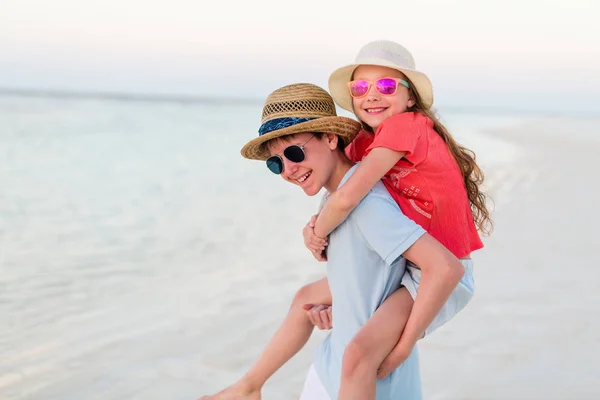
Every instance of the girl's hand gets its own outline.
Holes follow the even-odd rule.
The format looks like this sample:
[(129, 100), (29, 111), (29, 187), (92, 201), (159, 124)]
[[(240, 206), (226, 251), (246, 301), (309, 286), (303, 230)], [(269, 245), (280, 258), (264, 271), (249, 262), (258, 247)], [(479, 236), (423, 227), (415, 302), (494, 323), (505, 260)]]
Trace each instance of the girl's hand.
[(323, 252), (328, 244), (327, 240), (322, 238), (317, 237), (314, 233), (314, 228), (315, 224), (318, 214), (312, 217), (311, 219), (303, 229), (304, 244), (314, 255), (317, 251), (319, 254)]
[(388, 376), (391, 372), (399, 366), (409, 357), (413, 350), (413, 346), (406, 346), (401, 344), (403, 343), (399, 343), (392, 351), (383, 361), (379, 367), (377, 371), (377, 379), (383, 379)]

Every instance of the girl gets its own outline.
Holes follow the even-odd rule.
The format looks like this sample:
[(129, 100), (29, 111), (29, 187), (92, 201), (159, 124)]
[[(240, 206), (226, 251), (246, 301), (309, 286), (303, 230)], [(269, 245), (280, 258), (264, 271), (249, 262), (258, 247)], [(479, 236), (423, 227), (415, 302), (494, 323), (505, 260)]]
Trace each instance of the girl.
[[(430, 109), (433, 99), (431, 84), (425, 74), (415, 70), (412, 56), (405, 48), (393, 42), (377, 41), (368, 44), (361, 49), (355, 63), (334, 71), (329, 80), (329, 88), (335, 102), (341, 107), (354, 113), (364, 128), (346, 150), (348, 157), (360, 164), (355, 173), (346, 183), (330, 196), (316, 219), (312, 220), (304, 230), (305, 243), (317, 259), (323, 259), (327, 235), (338, 226), (376, 183), (381, 179), (405, 215), (419, 224), (463, 262), (465, 275), (446, 303), (424, 331), (418, 329), (427, 300), (427, 287), (421, 284), (421, 272), (415, 264), (408, 267), (402, 281), (403, 287), (385, 301), (384, 305), (371, 319), (382, 322), (368, 324), (355, 336), (344, 357), (339, 399), (375, 399), (375, 376), (383, 378), (409, 355), (415, 342), (444, 324), (467, 304), (473, 293), (473, 274), (470, 253), (483, 247), (476, 229), (488, 234), (491, 222), (484, 195), (479, 187), (483, 180), (483, 174), (475, 162), (474, 153), (457, 144)], [(390, 320), (397, 330), (397, 343), (371, 343), (369, 330), (390, 329)], [(375, 359), (374, 346), (391, 350), (385, 359)], [(407, 315), (399, 315), (398, 310), (406, 310), (408, 305), (411, 312)], [(376, 315), (387, 311), (386, 317)], [(410, 296), (403, 295), (407, 290)]]
[[(364, 128), (346, 150), (352, 161), (362, 161), (351, 178), (329, 197), (317, 218), (313, 218), (304, 230), (305, 243), (318, 260), (325, 259), (326, 238), (349, 214), (380, 178), (404, 213), (418, 223), (462, 261), (465, 268), (465, 275), (444, 306), (428, 304), (432, 298), (428, 280), (414, 264), (408, 268), (402, 281), (403, 287), (390, 296), (347, 346), (342, 365), (339, 399), (375, 399), (376, 379), (385, 377), (409, 356), (417, 340), (441, 326), (465, 306), (473, 295), (473, 282), (471, 252), (484, 247), (477, 233), (476, 224), (484, 233), (491, 222), (485, 203), (485, 195), (478, 189), (484, 178), (472, 152), (458, 145), (430, 110), (433, 100), (431, 85), (426, 75), (415, 70), (412, 56), (405, 48), (393, 42), (380, 41), (370, 43), (362, 48), (355, 63), (334, 71), (329, 80), (330, 91), (338, 106), (355, 113)], [(315, 324), (322, 328), (331, 326), (331, 310), (324, 307), (332, 302), (326, 277), (300, 289), (293, 302), (287, 317), (258, 360), (238, 382), (216, 395), (205, 399), (217, 400), (234, 399), (260, 399), (260, 391), (266, 380), (305, 344), (310, 334), (306, 327)], [(383, 330), (392, 331), (393, 341), (373, 343), (373, 332)], [(429, 310), (441, 309), (435, 316)]]

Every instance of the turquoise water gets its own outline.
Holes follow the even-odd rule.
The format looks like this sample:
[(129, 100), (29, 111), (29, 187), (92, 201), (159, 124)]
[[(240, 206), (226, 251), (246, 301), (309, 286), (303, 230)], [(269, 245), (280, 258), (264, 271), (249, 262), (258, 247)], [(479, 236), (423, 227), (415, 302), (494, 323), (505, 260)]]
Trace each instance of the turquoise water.
[[(227, 342), (251, 329), (261, 334), (264, 298), (287, 308), (290, 293), (320, 271), (301, 244), (301, 228), (315, 210), (319, 199), (303, 196), (298, 188), (283, 184), (259, 162), (246, 161), (238, 154), (242, 144), (256, 135), (262, 104), (181, 103), (0, 96), (0, 374), (0, 399), (51, 399), (194, 398), (203, 392), (203, 378), (219, 367), (214, 349), (228, 348)], [(462, 143), (477, 150), (482, 165), (492, 169), (509, 162), (518, 150), (511, 145), (479, 134), (482, 128), (496, 128), (517, 123), (521, 118), (447, 113), (443, 118)], [(248, 323), (240, 326), (226, 318), (226, 310), (248, 306)], [(217, 321), (229, 324), (231, 329), (222, 332)], [(239, 371), (247, 365), (240, 361)]]

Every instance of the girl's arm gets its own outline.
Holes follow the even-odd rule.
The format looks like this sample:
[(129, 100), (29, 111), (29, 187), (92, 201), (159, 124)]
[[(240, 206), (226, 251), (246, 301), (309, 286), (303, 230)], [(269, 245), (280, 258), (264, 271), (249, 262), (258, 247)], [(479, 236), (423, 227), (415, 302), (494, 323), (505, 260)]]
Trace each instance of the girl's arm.
[(376, 184), (406, 153), (396, 151), (381, 147), (375, 148), (362, 160), (354, 173), (339, 189), (332, 193), (320, 212), (315, 225), (314, 230), (315, 235), (321, 238), (325, 238), (339, 225), (344, 221), (351, 212)]

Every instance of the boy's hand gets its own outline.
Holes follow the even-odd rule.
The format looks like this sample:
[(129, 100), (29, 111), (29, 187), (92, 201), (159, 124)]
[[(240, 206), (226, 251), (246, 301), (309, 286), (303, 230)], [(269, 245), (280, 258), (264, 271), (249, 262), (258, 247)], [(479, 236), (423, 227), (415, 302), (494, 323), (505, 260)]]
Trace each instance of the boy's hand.
[(329, 305), (325, 305), (321, 304), (317, 305), (309, 304), (304, 304), (303, 308), (306, 312), (309, 319), (312, 324), (321, 330), (332, 329), (332, 307)]
[(314, 257), (319, 261), (326, 261), (325, 248), (328, 244), (327, 240), (322, 238), (317, 237), (314, 233), (314, 227), (318, 214), (312, 217), (311, 219), (303, 229), (303, 237), (305, 246), (312, 252)]
[(412, 346), (403, 345), (400, 341), (388, 356), (384, 359), (382, 363), (379, 367), (377, 371), (377, 379), (383, 379), (388, 376), (391, 372), (399, 366), (409, 357), (412, 352), (414, 345)]
[(322, 262), (326, 262), (327, 260), (326, 251), (324, 250), (318, 250), (316, 251), (311, 251), (311, 252), (316, 260)]

